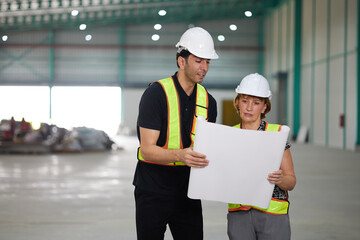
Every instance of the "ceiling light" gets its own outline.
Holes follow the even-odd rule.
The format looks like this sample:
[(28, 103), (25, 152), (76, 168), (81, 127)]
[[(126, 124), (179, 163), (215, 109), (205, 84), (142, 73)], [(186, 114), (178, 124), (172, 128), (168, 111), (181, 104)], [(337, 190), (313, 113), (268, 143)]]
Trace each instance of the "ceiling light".
[(225, 40), (225, 37), (222, 35), (218, 35), (218, 40), (222, 42), (223, 41)]
[(5, 36), (2, 36), (2, 41), (6, 42), (8, 40), (8, 36), (7, 35), (3, 35)]
[(157, 13), (161, 16), (165, 16), (167, 12), (165, 10), (161, 10)]
[(77, 10), (72, 10), (71, 13), (72, 16), (77, 16), (79, 13), (79, 11)]
[(252, 12), (250, 11), (245, 11), (245, 16), (250, 17), (252, 16)]
[(80, 30), (85, 30), (87, 26), (85, 25), (87, 24), (81, 24), (79, 27)]
[(162, 25), (160, 24), (155, 24), (154, 27), (155, 30), (160, 30), (162, 27)]
[(151, 35), (153, 36), (151, 37), (153, 41), (158, 41), (160, 38), (161, 37), (157, 34), (153, 34), (155, 35)]
[(90, 35), (86, 35), (85, 38), (86, 41), (90, 41), (92, 39), (92, 35), (88, 34)]
[(234, 24), (232, 24), (229, 26), (230, 30), (234, 31), (237, 30), (237, 26)]

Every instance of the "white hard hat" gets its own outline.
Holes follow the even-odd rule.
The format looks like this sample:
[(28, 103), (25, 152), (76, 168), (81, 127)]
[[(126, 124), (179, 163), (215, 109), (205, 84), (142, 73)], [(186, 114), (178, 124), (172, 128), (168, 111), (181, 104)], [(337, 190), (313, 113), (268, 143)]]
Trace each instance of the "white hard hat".
[(269, 84), (266, 78), (265, 78), (261, 75), (257, 73), (253, 73), (255, 74), (250, 74), (244, 77), (241, 82), (237, 87), (235, 90), (236, 93), (249, 95), (263, 98), (267, 98), (271, 99), (272, 94), (271, 93), (270, 89)]
[(194, 27), (189, 29), (181, 36), (180, 41), (175, 45), (178, 49), (178, 53), (185, 49), (186, 50), (187, 50), (194, 55), (200, 58), (211, 59), (218, 59), (218, 55), (216, 53), (214, 48), (214, 44), (213, 40), (211, 36), (207, 31), (200, 27)]

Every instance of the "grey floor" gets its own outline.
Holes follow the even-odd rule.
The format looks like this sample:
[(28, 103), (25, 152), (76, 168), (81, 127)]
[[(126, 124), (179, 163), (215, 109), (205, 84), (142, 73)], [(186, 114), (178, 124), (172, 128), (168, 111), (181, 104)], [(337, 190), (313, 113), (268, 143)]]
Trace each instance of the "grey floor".
[[(135, 239), (134, 208), (132, 178), (136, 162), (135, 153), (137, 142), (135, 138), (119, 138), (119, 142), (126, 149), (122, 151), (103, 153), (63, 154), (51, 155), (0, 155), (0, 240), (119, 240)], [(353, 152), (301, 144), (293, 144), (292, 151), (298, 183), (290, 195), (290, 215), (292, 230), (292, 240), (360, 239), (360, 152)], [(226, 204), (217, 202), (203, 201), (205, 240), (226, 239)], [(172, 239), (168, 231), (164, 239)]]

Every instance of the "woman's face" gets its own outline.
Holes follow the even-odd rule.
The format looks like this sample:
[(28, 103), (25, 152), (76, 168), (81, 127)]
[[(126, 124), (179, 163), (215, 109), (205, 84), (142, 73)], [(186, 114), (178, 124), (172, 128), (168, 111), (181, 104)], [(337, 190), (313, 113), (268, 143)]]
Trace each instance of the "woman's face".
[(239, 111), (240, 118), (241, 118), (243, 123), (249, 123), (259, 121), (261, 121), (261, 114), (264, 113), (267, 107), (264, 100), (260, 98), (248, 95), (245, 95), (241, 94), (237, 101), (237, 107)]

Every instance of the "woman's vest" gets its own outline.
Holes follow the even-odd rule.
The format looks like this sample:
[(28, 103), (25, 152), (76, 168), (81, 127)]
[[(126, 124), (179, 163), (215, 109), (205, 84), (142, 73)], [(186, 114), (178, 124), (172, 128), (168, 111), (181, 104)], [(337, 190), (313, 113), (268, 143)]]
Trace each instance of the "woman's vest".
[[(181, 135), (180, 105), (178, 93), (173, 79), (171, 77), (164, 79), (158, 81), (164, 90), (167, 100), (168, 115), (167, 128), (167, 137), (165, 145), (161, 148), (168, 149), (183, 149), (183, 145)], [(195, 135), (197, 116), (203, 116), (207, 121), (208, 115), (208, 96), (207, 92), (205, 88), (199, 84), (197, 85), (195, 112), (193, 120), (193, 124), (191, 134), (191, 146), (193, 146)], [(140, 146), (138, 149), (138, 159), (145, 162), (156, 164), (158, 163), (151, 162), (144, 159), (141, 155)], [(161, 164), (159, 165), (182, 166), (186, 164), (180, 162), (175, 162), (168, 164)]]
[[(230, 212), (235, 211), (244, 210), (248, 210), (252, 208), (271, 214), (280, 215), (286, 214), (288, 213), (289, 203), (287, 200), (274, 199), (272, 196), (269, 207), (266, 209), (250, 205), (235, 204), (229, 203), (228, 205), (228, 209)], [(274, 124), (270, 124), (266, 123), (265, 131), (280, 131), (281, 127), (281, 125)], [(240, 124), (239, 124), (233, 127), (240, 128)]]

